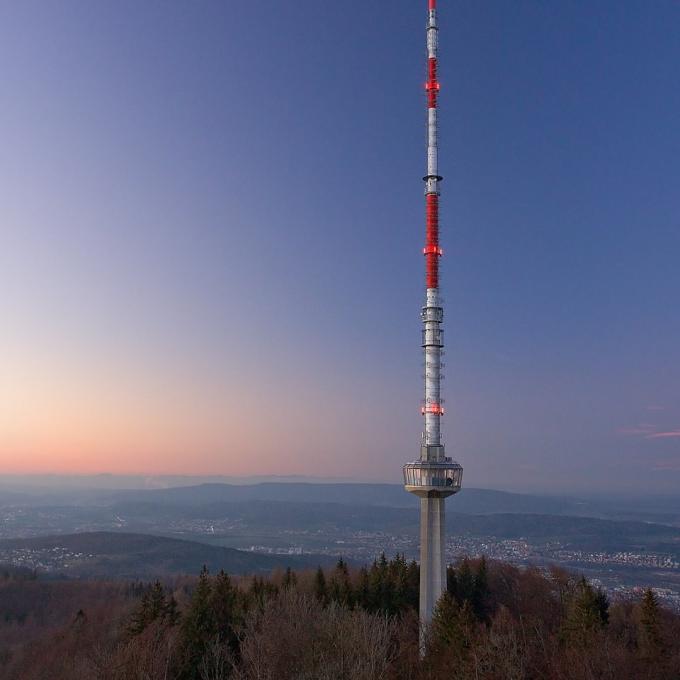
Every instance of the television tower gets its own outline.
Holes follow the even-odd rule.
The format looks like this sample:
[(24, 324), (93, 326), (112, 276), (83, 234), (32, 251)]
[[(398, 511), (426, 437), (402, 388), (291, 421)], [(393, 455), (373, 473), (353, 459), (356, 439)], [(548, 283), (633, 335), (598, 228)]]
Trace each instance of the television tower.
[(428, 64), (426, 88), (427, 104), (427, 173), (425, 177), (426, 241), (423, 251), (426, 263), (426, 298), (421, 312), (424, 361), (425, 398), (421, 408), (425, 424), (418, 460), (403, 466), (405, 489), (420, 497), (421, 514), (420, 529), (420, 625), (430, 623), (437, 602), (446, 589), (445, 533), (445, 499), (461, 489), (463, 468), (446, 455), (441, 436), (440, 421), (444, 411), (441, 393), (443, 342), (443, 310), (439, 290), (439, 260), (443, 253), (439, 241), (439, 185), (442, 180), (438, 167), (437, 116), (438, 112), (437, 103), (440, 85), (437, 79), (438, 34), (436, 0), (428, 0), (427, 41)]

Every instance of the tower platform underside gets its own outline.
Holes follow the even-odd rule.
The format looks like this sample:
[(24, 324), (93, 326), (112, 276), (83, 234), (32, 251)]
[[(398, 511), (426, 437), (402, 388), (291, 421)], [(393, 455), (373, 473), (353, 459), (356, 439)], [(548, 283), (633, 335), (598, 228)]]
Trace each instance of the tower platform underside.
[(461, 465), (449, 458), (445, 458), (440, 461), (434, 461), (423, 459), (405, 464), (403, 468), (404, 484), (406, 490), (421, 497), (438, 497), (445, 498), (456, 493), (461, 490), (463, 469)]

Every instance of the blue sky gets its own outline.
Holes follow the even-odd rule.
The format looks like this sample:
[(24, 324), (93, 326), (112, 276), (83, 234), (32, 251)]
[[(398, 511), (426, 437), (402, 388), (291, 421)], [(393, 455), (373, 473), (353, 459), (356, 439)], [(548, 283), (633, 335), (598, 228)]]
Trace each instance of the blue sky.
[[(3, 161), (0, 165), (0, 345), (5, 377), (0, 383), (0, 470), (15, 471), (333, 475), (398, 481), (402, 462), (417, 456), (420, 428), (419, 309), (423, 296), (424, 40), (425, 2), (200, 2), (27, 2), (0, 7), (0, 57), (7, 68), (0, 96)], [(452, 2), (440, 0), (443, 290), (446, 301), (446, 439), (448, 451), (462, 462), (469, 485), (537, 491), (677, 491), (680, 487), (680, 191), (680, 90), (678, 83), (680, 5), (674, 2)]]

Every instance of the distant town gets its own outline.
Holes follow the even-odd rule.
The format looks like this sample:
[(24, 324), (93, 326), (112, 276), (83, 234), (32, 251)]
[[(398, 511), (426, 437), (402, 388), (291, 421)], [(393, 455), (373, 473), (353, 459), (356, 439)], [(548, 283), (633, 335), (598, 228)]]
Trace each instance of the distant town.
[[(524, 537), (510, 539), (494, 536), (457, 535), (453, 529), (449, 534), (446, 547), (446, 558), (451, 563), (461, 558), (481, 556), (522, 566), (533, 566), (543, 569), (556, 565), (587, 575), (590, 580), (604, 589), (613, 599), (639, 596), (641, 589), (651, 584), (662, 603), (680, 612), (680, 556), (673, 554), (642, 550), (591, 550), (576, 549), (559, 540), (540, 542)], [(291, 528), (264, 531), (241, 518), (203, 519), (178, 518), (145, 526), (143, 530), (171, 537), (233, 547), (256, 554), (286, 556), (321, 555), (344, 558), (358, 564), (370, 564), (382, 551), (388, 555), (403, 554), (410, 560), (418, 557), (418, 532), (398, 533), (388, 531), (344, 530), (338, 527), (313, 529)], [(69, 509), (6, 508), (1, 511), (0, 538), (9, 539), (20, 537), (43, 536), (49, 533), (140, 530), (139, 523), (112, 512), (106, 519), (100, 517), (90, 522), (73, 522), (73, 511)], [(96, 553), (74, 552), (58, 545), (48, 548), (9, 547), (0, 545), (0, 563), (23, 567), (46, 574), (68, 576), (74, 569), (99, 558)]]

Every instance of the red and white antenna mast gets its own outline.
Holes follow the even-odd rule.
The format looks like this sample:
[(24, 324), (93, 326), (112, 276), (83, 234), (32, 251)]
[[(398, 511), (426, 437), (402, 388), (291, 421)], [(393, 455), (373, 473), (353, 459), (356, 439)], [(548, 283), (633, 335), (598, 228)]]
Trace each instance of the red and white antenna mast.
[(426, 303), (422, 311), (423, 331), (423, 346), (425, 350), (425, 397), (423, 412), (425, 417), (424, 444), (431, 446), (439, 446), (441, 442), (440, 419), (444, 412), (441, 394), (441, 358), (443, 343), (443, 335), (440, 325), (443, 320), (443, 310), (439, 293), (439, 259), (443, 253), (439, 243), (439, 184), (443, 179), (438, 172), (438, 128), (437, 124), (439, 84), (437, 77), (438, 30), (436, 12), (436, 0), (428, 0), (427, 48), (428, 54), (427, 81), (425, 86), (427, 98), (427, 173), (423, 179), (426, 183), (425, 190), (426, 212), (426, 240), (424, 251), (426, 262)]
[(421, 500), (420, 563), (420, 618), (422, 624), (427, 624), (431, 619), (435, 605), (446, 589), (445, 533), (445, 498), (459, 491), (462, 483), (462, 467), (446, 455), (442, 441), (440, 421), (444, 413), (441, 391), (443, 340), (443, 310), (439, 287), (439, 263), (443, 253), (439, 239), (439, 203), (441, 178), (438, 166), (438, 97), (440, 89), (438, 78), (438, 47), (437, 0), (428, 0), (427, 39), (427, 81), (425, 86), (427, 102), (427, 173), (425, 177), (426, 237), (424, 251), (426, 263), (426, 295), (421, 317), (423, 323), (422, 342), (425, 364), (425, 397), (422, 408), (424, 426), (419, 460), (404, 465), (404, 479), (406, 490), (419, 496)]

